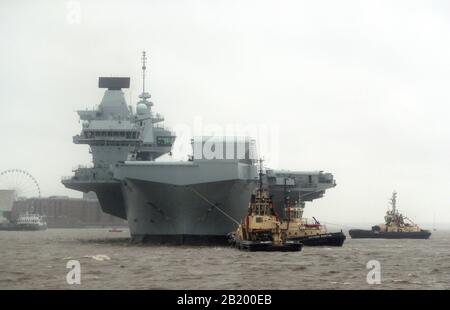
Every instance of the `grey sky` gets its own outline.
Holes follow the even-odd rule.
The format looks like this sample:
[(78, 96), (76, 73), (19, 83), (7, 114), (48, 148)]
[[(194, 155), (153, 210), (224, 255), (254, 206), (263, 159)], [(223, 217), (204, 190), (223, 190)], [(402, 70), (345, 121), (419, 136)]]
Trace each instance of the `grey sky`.
[[(381, 222), (391, 193), (395, 188), (399, 193), (399, 207), (419, 222), (432, 222), (434, 213), (438, 222), (450, 222), (449, 198), (450, 152), (449, 93), (450, 63), (450, 6), (447, 1), (109, 1), (4, 1), (0, 1), (0, 119), (2, 140), (0, 170), (17, 167), (27, 170), (38, 179), (45, 195), (64, 194), (79, 196), (77, 192), (66, 190), (60, 183), (61, 175), (70, 175), (72, 166), (91, 162), (86, 147), (72, 144), (72, 136), (81, 130), (75, 110), (99, 104), (103, 91), (97, 87), (97, 76), (131, 76), (133, 85), (126, 95), (135, 104), (140, 87), (139, 52), (145, 48), (150, 56), (149, 84), (156, 110), (166, 117), (166, 126), (175, 127), (180, 124), (192, 125), (195, 117), (201, 116), (204, 123), (221, 125), (257, 122), (278, 127), (278, 161), (275, 168), (330, 171), (336, 176), (338, 186), (328, 191), (325, 197), (311, 204), (306, 213), (330, 222)], [(72, 7), (79, 2), (81, 8), (80, 23), (76, 23), (66, 5)]]

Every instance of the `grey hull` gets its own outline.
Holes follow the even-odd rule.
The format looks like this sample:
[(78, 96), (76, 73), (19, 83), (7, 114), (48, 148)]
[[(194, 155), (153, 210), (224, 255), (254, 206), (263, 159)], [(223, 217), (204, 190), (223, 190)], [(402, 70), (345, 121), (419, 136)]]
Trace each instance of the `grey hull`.
[(256, 182), (251, 180), (231, 180), (196, 184), (186, 185), (176, 185), (128, 179), (124, 181), (123, 190), (131, 236), (134, 241), (144, 242), (178, 244), (227, 244), (227, 234), (236, 229), (238, 223), (246, 212), (250, 196), (256, 186)]

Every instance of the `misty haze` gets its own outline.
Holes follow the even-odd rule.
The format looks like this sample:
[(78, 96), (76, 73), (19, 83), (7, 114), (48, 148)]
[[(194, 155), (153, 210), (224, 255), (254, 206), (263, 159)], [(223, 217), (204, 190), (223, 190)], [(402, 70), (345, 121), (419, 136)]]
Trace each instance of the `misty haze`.
[[(253, 289), (228, 274), (221, 275), (223, 281), (204, 282), (200, 261), (208, 265), (206, 248), (130, 248), (126, 258), (114, 256), (114, 247), (128, 246), (128, 241), (174, 241), (185, 244), (221, 239), (238, 245), (240, 233), (245, 237), (245, 212), (252, 214), (252, 203), (265, 215), (286, 213), (288, 218), (308, 218), (307, 227), (341, 235), (335, 257), (354, 271), (345, 281), (327, 273), (327, 284), (309, 283), (305, 288), (334, 288), (336, 282), (357, 289), (366, 284), (366, 262), (372, 260), (363, 241), (348, 235), (349, 228), (366, 229), (377, 234), (396, 223), (395, 233), (431, 235), (430, 243), (374, 243), (373, 252), (402, 264), (416, 266), (411, 257), (432, 261), (447, 254), (450, 224), (450, 91), (450, 2), (442, 0), (424, 1), (350, 1), (198, 0), (107, 1), (6, 0), (0, 1), (0, 122), (1, 126), (0, 209), (10, 221), (39, 224), (47, 235), (37, 235), (35, 245), (53, 243), (46, 251), (66, 262), (72, 257), (103, 263), (106, 269), (98, 271), (93, 264), (86, 267), (89, 272), (108, 272), (108, 288), (123, 288), (129, 280), (131, 288)], [(448, 265), (444, 260), (434, 269), (416, 271), (421, 282), (403, 285), (395, 267), (384, 265), (390, 288), (448, 288)], [(157, 262), (153, 267), (161, 271), (171, 269), (171, 258), (176, 254), (186, 261), (175, 264), (176, 274), (197, 274), (194, 285), (189, 277), (177, 283), (170, 273), (147, 284), (151, 271), (134, 282), (127, 271), (128, 263), (144, 268), (140, 250)], [(1, 183), (7, 176), (29, 184), (40, 193), (45, 216), (29, 214), (30, 206)], [(303, 266), (312, 277), (323, 277), (322, 270), (313, 263), (317, 256), (329, 268), (338, 263), (317, 248), (310, 250), (305, 246)], [(14, 251), (31, 249), (34, 243), (21, 234), (13, 235), (18, 247), (8, 242), (11, 235), (0, 235), (9, 251), (2, 255), (18, 270), (30, 263), (15, 262)], [(276, 289), (298, 289), (304, 282), (287, 271), (277, 281), (277, 269), (263, 270)], [(235, 265), (231, 270), (236, 275), (251, 261), (227, 248), (218, 248), (214, 254)], [(65, 266), (42, 259), (42, 265), (57, 266), (44, 288), (58, 288)], [(40, 284), (35, 273), (29, 282), (19, 282), (12, 273), (1, 287), (32, 288)], [(239, 137), (211, 147), (201, 137)], [(278, 222), (278, 227), (283, 245), (287, 244), (289, 225)], [(278, 253), (273, 258), (294, 265), (300, 260)], [(72, 253), (64, 244), (79, 241)], [(306, 245), (292, 237), (297, 251)], [(195, 145), (202, 149), (207, 145), (207, 152), (195, 154)], [(87, 280), (86, 288), (103, 286)], [(267, 240), (276, 244), (276, 233)], [(266, 212), (259, 209), (268, 201)]]

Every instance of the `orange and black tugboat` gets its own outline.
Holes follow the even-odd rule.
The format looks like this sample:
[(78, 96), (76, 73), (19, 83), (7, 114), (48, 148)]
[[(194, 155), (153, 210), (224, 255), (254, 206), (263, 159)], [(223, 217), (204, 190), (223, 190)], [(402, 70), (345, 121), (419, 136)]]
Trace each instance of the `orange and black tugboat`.
[(322, 225), (313, 217), (315, 223), (310, 223), (305, 219), (303, 218), (304, 202), (293, 201), (287, 201), (285, 209), (285, 218), (282, 224), (282, 229), (285, 233), (288, 240), (295, 240), (300, 242), (307, 246), (342, 246), (346, 238), (345, 234), (342, 231), (338, 232), (328, 232), (326, 226)]
[(282, 230), (280, 221), (273, 207), (272, 199), (263, 187), (262, 180), (262, 162), (260, 159), (259, 186), (255, 194), (252, 194), (248, 208), (248, 212), (235, 232), (229, 234), (229, 242), (237, 248), (242, 250), (255, 251), (300, 251), (303, 244), (295, 240), (288, 240), (284, 231)]
[(431, 235), (430, 231), (422, 229), (408, 218), (400, 213), (397, 208), (397, 193), (394, 192), (390, 201), (392, 208), (387, 211), (384, 224), (373, 226), (371, 230), (352, 229), (348, 231), (352, 238), (373, 238), (396, 239), (428, 239)]

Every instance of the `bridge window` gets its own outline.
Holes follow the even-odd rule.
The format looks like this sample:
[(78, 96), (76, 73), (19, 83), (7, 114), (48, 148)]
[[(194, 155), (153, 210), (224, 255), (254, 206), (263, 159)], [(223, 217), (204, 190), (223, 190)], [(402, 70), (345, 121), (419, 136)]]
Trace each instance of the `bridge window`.
[(168, 146), (172, 146), (174, 141), (175, 141), (175, 137), (173, 136), (158, 136), (157, 139), (157, 146), (167, 147)]

